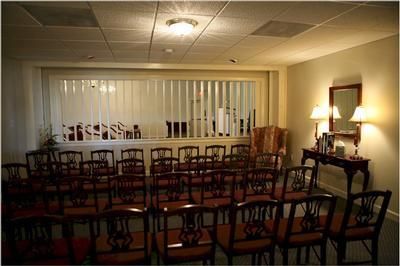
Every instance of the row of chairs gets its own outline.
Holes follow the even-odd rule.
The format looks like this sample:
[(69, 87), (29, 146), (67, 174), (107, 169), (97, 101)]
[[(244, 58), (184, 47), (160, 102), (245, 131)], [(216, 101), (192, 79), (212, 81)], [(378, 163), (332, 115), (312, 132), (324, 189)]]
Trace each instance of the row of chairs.
[[(233, 265), (233, 256), (252, 255), (252, 264), (275, 263), (275, 246), (279, 247), (282, 253), (282, 264), (288, 265), (289, 249), (296, 249), (296, 263), (301, 264), (301, 251), (305, 248), (305, 262), (309, 263), (311, 248), (322, 264), (326, 264), (326, 246), (329, 238), (337, 250), (337, 264), (342, 264), (345, 257), (346, 242), (372, 240), (371, 258), (373, 264), (377, 264), (379, 234), (391, 195), (390, 191), (370, 191), (350, 195), (344, 213), (334, 213), (336, 197), (328, 194), (312, 195), (294, 200), (290, 204), (289, 214), (287, 218), (282, 217), (283, 205), (281, 201), (273, 200), (261, 200), (237, 203), (230, 207), (229, 224), (218, 224), (218, 206), (186, 205), (176, 208), (164, 208), (162, 213), (163, 221), (163, 229), (152, 234), (149, 230), (149, 217), (147, 207), (142, 210), (129, 208), (118, 210), (111, 209), (91, 215), (83, 214), (74, 217), (45, 215), (15, 218), (6, 223), (6, 237), (9, 244), (2, 247), (2, 262), (13, 264), (21, 263), (36, 264), (82, 264), (89, 254), (92, 263), (113, 265), (124, 264), (150, 264), (153, 246), (158, 254), (158, 264), (160, 257), (165, 264), (172, 264), (199, 261), (215, 263), (215, 252), (217, 243), (227, 257), (228, 264)], [(74, 235), (74, 226), (87, 219), (90, 236)], [(382, 202), (381, 208), (377, 216), (373, 211), (373, 203)], [(320, 246), (319, 254), (314, 247)], [(356, 202), (361, 202), (361, 207), (357, 206)]]

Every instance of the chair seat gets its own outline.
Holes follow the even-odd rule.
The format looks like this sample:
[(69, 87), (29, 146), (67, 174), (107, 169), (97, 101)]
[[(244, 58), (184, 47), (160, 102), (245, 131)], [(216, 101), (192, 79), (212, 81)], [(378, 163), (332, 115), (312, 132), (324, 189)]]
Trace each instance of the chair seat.
[(145, 172), (145, 166), (141, 165), (140, 166), (130, 167), (124, 166), (126, 167), (122, 167), (122, 173), (129, 174), (144, 174)]
[(235, 201), (239, 202), (243, 202), (245, 201), (249, 202), (250, 201), (267, 200), (271, 200), (272, 198), (272, 196), (267, 194), (256, 194), (248, 193), (251, 191), (247, 191), (248, 194), (247, 194), (245, 198), (244, 197), (244, 190), (240, 189), (235, 191)]
[[(261, 239), (252, 239), (246, 240), (245, 228), (246, 224), (240, 224), (236, 225), (235, 232), (235, 241), (240, 241), (233, 244), (233, 250), (229, 250), (229, 246), (231, 225), (229, 224), (222, 224), (217, 226), (217, 241), (223, 250), (227, 253), (231, 252), (240, 255), (258, 253), (272, 247), (273, 243), (271, 239), (267, 238)], [(273, 226), (273, 220), (269, 220), (264, 222), (268, 231), (268, 232), (272, 232)], [(265, 232), (261, 237), (265, 236)]]
[[(212, 250), (212, 239), (210, 234), (206, 229), (201, 229), (202, 237), (199, 241), (209, 243), (209, 245), (205, 245), (190, 247), (175, 249), (171, 248), (168, 249), (168, 261), (179, 262), (179, 263), (183, 262), (201, 260), (210, 257)], [(168, 246), (182, 243), (182, 240), (180, 240), (180, 235), (181, 231), (180, 229), (168, 230)], [(159, 254), (164, 260), (166, 259), (164, 251), (164, 231), (163, 231), (156, 234), (156, 244)]]
[[(149, 208), (151, 205), (150, 195), (147, 195), (146, 199), (146, 203), (144, 205), (143, 196), (138, 196), (135, 200), (134, 202), (124, 201), (122, 199), (118, 198), (112, 198), (112, 209), (116, 209), (135, 208), (142, 210), (146, 207)], [(107, 203), (105, 207), (105, 209), (109, 209), (110, 207), (109, 203)]]
[[(143, 250), (133, 251), (112, 251), (112, 247), (108, 244), (108, 235), (97, 237), (96, 242), (96, 250), (95, 263), (103, 265), (120, 265), (141, 264), (145, 264), (145, 253)], [(144, 247), (144, 232), (133, 232), (131, 234), (133, 241), (130, 247), (132, 249), (137, 248)], [(147, 233), (147, 250), (149, 257), (152, 250), (152, 237), (151, 233)]]
[[(191, 186), (197, 187), (202, 185), (202, 179), (201, 177), (193, 176), (183, 176), (182, 178), (183, 182), (185, 185), (189, 185), (189, 178), (191, 178), (190, 183), (191, 181)], [(206, 184), (211, 182), (211, 177), (207, 177), (207, 175), (204, 179), (204, 183)]]
[[(201, 197), (201, 192), (194, 192), (192, 193), (192, 197), (193, 201), (197, 204), (200, 204), (208, 206), (214, 206), (215, 204), (219, 207), (228, 207), (232, 204), (232, 200), (231, 197), (223, 197), (217, 198), (219, 197), (213, 198), (212, 197), (212, 193), (210, 192), (204, 192), (204, 197), (203, 202), (202, 204)], [(228, 193), (225, 194), (228, 195)]]
[[(97, 213), (97, 210), (95, 206), (95, 202), (93, 199), (89, 199), (85, 202), (85, 206), (79, 207), (74, 207), (71, 202), (66, 202), (64, 206), (64, 210), (63, 211), (65, 216), (75, 216), (88, 215), (92, 215)], [(108, 203), (108, 200), (102, 199), (98, 199), (98, 210), (100, 211), (104, 210)]]
[[(371, 238), (375, 235), (374, 234), (373, 227), (360, 227), (356, 228), (352, 228), (346, 229), (345, 234), (345, 236), (344, 236), (346, 240), (359, 240)], [(329, 237), (334, 240), (338, 240), (338, 239), (343, 237), (340, 233), (340, 228), (342, 224), (344, 214), (340, 213), (342, 214), (335, 214), (333, 217), (331, 225), (329, 232)], [(353, 226), (357, 224), (357, 222), (354, 215), (350, 216), (350, 217), (348, 225)]]
[[(165, 195), (159, 195), (159, 202), (158, 209), (161, 210), (165, 208), (171, 209), (175, 209), (190, 203), (190, 199), (188, 194), (181, 194), (179, 198), (179, 200), (168, 201), (168, 197)], [(153, 207), (157, 209), (156, 203), (157, 201), (157, 196), (153, 196), (152, 201)]]
[[(34, 254), (27, 254), (28, 258), (24, 258), (24, 263), (32, 265), (71, 265), (69, 257), (70, 256), (67, 243), (64, 239), (53, 239), (53, 258), (45, 258), (35, 259), (31, 256)], [(90, 242), (88, 238), (78, 237), (73, 237), (71, 240), (74, 253), (74, 257), (75, 263), (79, 265), (83, 263), (89, 253), (90, 247)], [(26, 240), (21, 240), (16, 242), (16, 247), (19, 252), (28, 248), (31, 242)]]
[(180, 163), (178, 163), (174, 164), (174, 169), (177, 171), (188, 171), (189, 169), (189, 165), (191, 164), (184, 162)]
[(77, 169), (79, 168), (75, 169), (63, 169), (62, 172), (63, 176), (80, 176), (82, 175), (87, 176), (89, 174), (89, 170), (88, 168), (84, 168), (82, 174), (81, 169)]
[(283, 188), (281, 187), (276, 187), (274, 192), (274, 196), (273, 197), (278, 200), (291, 201), (297, 199), (301, 199), (308, 196), (308, 194), (307, 193), (303, 191), (295, 192), (291, 190), (287, 190), (284, 196), (284, 200), (283, 197)]
[[(319, 243), (323, 240), (323, 235), (319, 232), (312, 232), (308, 233), (304, 232), (304, 233), (298, 235), (294, 235), (290, 236), (288, 245), (293, 246), (304, 246)], [(287, 217), (280, 220), (279, 227), (277, 237), (277, 241), (279, 245), (284, 245), (285, 236), (287, 229), (288, 221)], [(303, 218), (294, 218), (292, 232), (302, 232), (301, 222)], [(323, 226), (325, 222), (326, 218), (321, 218), (325, 216), (320, 216), (321, 220), (321, 226)]]
[[(111, 188), (109, 185), (107, 181), (101, 180), (96, 183), (96, 188), (97, 192), (108, 192), (109, 190), (110, 189), (114, 189), (115, 187), (115, 180), (112, 180), (110, 183)], [(84, 190), (87, 191), (93, 191), (93, 185), (88, 183), (87, 183), (83, 185)]]

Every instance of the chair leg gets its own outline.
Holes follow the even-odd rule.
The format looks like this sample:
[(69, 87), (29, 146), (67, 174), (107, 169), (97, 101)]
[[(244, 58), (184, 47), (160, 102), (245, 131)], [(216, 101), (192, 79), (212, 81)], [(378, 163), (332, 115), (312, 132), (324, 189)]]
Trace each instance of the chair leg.
[(301, 247), (299, 247), (297, 248), (296, 257), (296, 263), (297, 265), (301, 264)]
[(256, 254), (252, 254), (252, 263), (251, 261), (252, 265), (254, 265), (256, 264)]
[(286, 248), (284, 248), (282, 252), (282, 256), (283, 260), (282, 264), (284, 265), (288, 265), (288, 249)]
[(378, 239), (376, 238), (377, 239), (372, 239), (371, 247), (372, 251), (372, 265), (378, 265)]
[(322, 243), (324, 244), (321, 244), (320, 249), (320, 264), (322, 265), (326, 265), (326, 243)]
[(233, 265), (233, 256), (231, 255), (229, 255), (227, 256), (228, 260), (228, 265)]
[(345, 242), (343, 241), (338, 241), (337, 244), (337, 263), (338, 265), (342, 265), (343, 263), (345, 251), (346, 245), (345, 247)]
[(272, 248), (269, 254), (269, 257), (270, 265), (275, 265), (275, 252), (274, 248)]
[(308, 265), (309, 264), (310, 256), (310, 246), (307, 246), (306, 248), (306, 252), (305, 261)]

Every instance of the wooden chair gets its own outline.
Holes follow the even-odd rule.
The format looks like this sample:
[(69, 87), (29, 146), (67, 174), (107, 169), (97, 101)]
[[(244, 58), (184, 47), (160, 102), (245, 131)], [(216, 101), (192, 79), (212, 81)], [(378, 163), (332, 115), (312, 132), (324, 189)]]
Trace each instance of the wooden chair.
[(91, 151), (91, 160), (94, 161), (98, 161), (107, 162), (107, 167), (106, 169), (102, 169), (98, 174), (106, 176), (109, 175), (115, 175), (114, 153), (114, 151), (112, 150), (101, 149), (99, 150), (95, 150)]
[(234, 256), (252, 255), (252, 265), (256, 265), (256, 256), (259, 255), (258, 264), (260, 265), (265, 252), (269, 252), (269, 265), (274, 265), (274, 258), (276, 238), (279, 224), (280, 210), (282, 206), (275, 200), (264, 200), (260, 201), (243, 202), (236, 205), (232, 208), (229, 224), (217, 225), (217, 241), (222, 250), (228, 258), (228, 265), (232, 265)]
[(223, 167), (224, 169), (228, 169), (234, 171), (236, 174), (236, 185), (239, 187), (243, 187), (243, 185), (244, 177), (248, 168), (248, 155), (244, 154), (228, 154), (230, 155), (225, 155), (223, 159)]
[(178, 150), (178, 163), (175, 168), (178, 171), (188, 171), (191, 158), (199, 155), (199, 146), (192, 146), (188, 146), (179, 147)]
[[(297, 166), (286, 169), (284, 178), (283, 187), (276, 187), (274, 193), (274, 198), (285, 202), (289, 202), (295, 199), (300, 199), (305, 197), (311, 195), (315, 178), (316, 176), (316, 171), (314, 166), (308, 166), (304, 165), (302, 166)], [(310, 180), (307, 185), (307, 176), (309, 176)]]
[(224, 145), (207, 145), (205, 148), (205, 155), (210, 156), (214, 157), (213, 158), (212, 166), (209, 168), (216, 169), (222, 169), (223, 167), (223, 159), (226, 154), (226, 146)]
[(157, 229), (160, 230), (160, 224), (159, 217), (160, 219), (160, 214), (164, 208), (175, 209), (190, 203), (190, 199), (189, 188), (185, 192), (185, 187), (183, 184), (183, 177), (186, 177), (188, 174), (180, 172), (171, 172), (167, 173), (161, 174), (155, 176), (154, 178), (152, 202), (153, 218), (153, 228), (155, 232), (155, 221), (157, 221)]
[[(122, 175), (110, 176), (108, 177), (109, 191), (108, 189), (110, 202), (107, 204), (106, 209), (116, 209), (133, 208), (143, 210), (150, 205), (149, 195), (147, 195), (147, 192), (145, 180), (146, 176), (145, 175), (131, 174), (120, 174)], [(115, 184), (117, 192), (117, 197), (111, 195), (112, 191), (112, 184)], [(129, 159), (123, 159), (126, 160), (131, 160)]]
[(12, 264), (47, 265), (78, 265), (82, 264), (89, 252), (90, 246), (90, 242), (88, 238), (80, 237), (72, 237), (64, 219), (59, 216), (48, 216), (31, 216), (16, 218), (11, 220), (9, 234), (11, 254), (12, 254)]
[(126, 159), (118, 160), (117, 161), (117, 173), (124, 174), (145, 174), (145, 170), (144, 161), (140, 159), (134, 158), (124, 158)]
[[(378, 256), (379, 236), (391, 195), (391, 191), (387, 190), (388, 191), (368, 191), (349, 195), (344, 213), (335, 214), (329, 232), (329, 237), (337, 252), (337, 264), (364, 264), (372, 262), (373, 266), (378, 264)], [(371, 260), (367, 261), (361, 261), (353, 262), (345, 261), (346, 257), (346, 244), (352, 241), (362, 241), (368, 252), (371, 256)], [(374, 205), (378, 202), (382, 204), (378, 213), (374, 213)], [(364, 242), (369, 239), (371, 242), (371, 248)]]
[[(195, 261), (203, 261), (204, 265), (208, 259), (210, 261), (210, 265), (214, 265), (215, 261), (216, 235), (217, 217), (218, 213), (215, 207), (195, 205), (186, 205), (176, 209), (164, 209), (163, 215), (164, 217), (164, 223), (163, 230), (155, 234), (156, 245), (158, 253), (158, 265), (160, 257), (165, 264), (185, 263)], [(206, 219), (202, 219), (208, 214), (211, 215), (210, 223), (206, 224)], [(172, 223), (176, 226), (171, 226)]]
[(225, 213), (229, 211), (229, 209), (234, 202), (235, 184), (235, 179), (236, 177), (235, 172), (229, 170), (221, 169), (210, 171), (202, 174), (202, 183), (201, 188), (199, 192), (191, 192), (191, 196), (194, 203), (201, 205), (212, 206), (217, 205), (219, 210), (223, 213), (223, 223), (225, 223)]
[[(96, 184), (96, 188), (98, 193), (107, 193), (108, 195), (109, 190), (108, 177), (113, 175), (111, 169), (108, 165), (108, 160), (89, 160), (81, 163), (82, 176), (86, 176), (91, 178)], [(85, 184), (84, 187), (86, 190), (91, 191), (92, 189), (92, 184)], [(111, 188), (115, 195), (116, 192), (115, 187), (115, 183), (111, 181)], [(84, 169), (88, 169), (86, 170), (87, 175), (84, 175)]]
[(189, 175), (188, 176), (183, 178), (183, 180), (184, 184), (188, 186), (191, 190), (192, 187), (200, 187), (202, 183), (202, 174), (212, 169), (213, 157), (211, 156), (201, 155), (197, 155), (199, 156), (194, 156), (189, 159), (189, 166), (188, 171)]
[(46, 169), (47, 163), (51, 161), (51, 159), (50, 152), (46, 151), (40, 151), (42, 150), (38, 151), (34, 151), (28, 152), (26, 154), (27, 167), (29, 178), (35, 179), (39, 179), (43, 177), (44, 176), (48, 175), (48, 169)]
[(265, 168), (253, 168), (246, 171), (243, 188), (235, 191), (235, 200), (238, 202), (248, 202), (262, 200), (270, 200), (274, 198), (274, 194), (277, 178), (279, 173), (277, 169), (273, 168), (263, 167)]
[(151, 163), (152, 165), (154, 160), (166, 157), (173, 157), (173, 155), (172, 148), (164, 147), (161, 147), (157, 148), (152, 148), (151, 151)]
[(121, 159), (135, 159), (139, 160), (144, 161), (144, 154), (143, 149), (134, 148), (131, 148), (127, 149), (122, 149), (121, 152)]
[[(68, 189), (64, 194), (59, 193), (59, 196), (61, 213), (66, 216), (73, 218), (79, 218), (83, 216), (88, 216), (96, 214), (101, 210), (105, 208), (107, 201), (102, 200), (98, 200), (96, 185), (96, 182), (92, 178), (88, 177), (67, 177), (62, 179), (58, 183), (58, 189), (63, 186), (69, 187)], [(85, 186), (93, 188), (89, 191)]]
[[(313, 195), (300, 199), (296, 199), (291, 202), (290, 211), (288, 218), (283, 218), (280, 220), (277, 240), (282, 252), (283, 261), (283, 265), (288, 265), (288, 250), (292, 248), (297, 248), (296, 264), (301, 264), (301, 249), (306, 246), (306, 263), (309, 263), (309, 257), (310, 249), (311, 247), (320, 261), (321, 265), (326, 265), (326, 248), (329, 230), (331, 223), (336, 202), (336, 197), (328, 194), (323, 194), (321, 195)], [(320, 255), (318, 255), (314, 247), (315, 246), (320, 246)], [(327, 212), (323, 213), (325, 208)]]
[(251, 166), (255, 168), (265, 167), (269, 167), (278, 169), (278, 166), (279, 154), (275, 153), (271, 153), (265, 152), (267, 153), (260, 153), (256, 154), (255, 159), (252, 163), (251, 161)]
[(250, 151), (250, 145), (248, 144), (232, 144), (231, 147), (230, 154), (236, 154), (245, 155), (249, 155)]
[(178, 159), (179, 158), (166, 156), (167, 157), (163, 157), (152, 160), (152, 163), (150, 167), (150, 175), (154, 177), (155, 175), (174, 171), (174, 166), (178, 163)]
[(91, 240), (93, 244), (91, 255), (92, 263), (98, 265), (130, 265), (134, 264), (147, 265), (151, 265), (152, 236), (149, 230), (148, 214), (146, 209), (142, 210), (131, 208), (117, 210), (108, 210), (100, 213), (94, 216), (90, 224)]
[(15, 182), (19, 182), (22, 178), (28, 178), (28, 169), (26, 164), (20, 163), (5, 163), (7, 164), (2, 164), (2, 169), (5, 169), (2, 173), (2, 180), (7, 182), (11, 184)]
[(81, 162), (83, 162), (83, 153), (80, 151), (74, 151), (70, 150), (68, 151), (62, 151), (58, 153), (59, 155), (59, 161), (63, 163), (64, 166), (62, 170), (64, 176), (77, 176), (81, 175), (83, 170), (84, 172), (83, 174), (87, 174), (88, 169), (82, 169), (80, 167)]

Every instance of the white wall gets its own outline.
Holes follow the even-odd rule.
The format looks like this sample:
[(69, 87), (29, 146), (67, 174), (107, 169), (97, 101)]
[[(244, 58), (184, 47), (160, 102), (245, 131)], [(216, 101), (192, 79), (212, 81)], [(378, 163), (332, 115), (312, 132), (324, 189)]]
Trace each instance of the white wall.
[[(395, 36), (295, 65), (288, 67), (288, 88), (287, 123), (289, 130), (289, 149), (288, 153), (293, 155), (293, 164), (300, 164), (302, 153), (301, 148), (312, 147), (314, 140), (314, 122), (309, 119), (313, 106), (317, 104), (327, 108), (329, 99), (329, 87), (333, 85), (342, 85), (358, 83), (362, 83), (362, 103), (367, 107), (369, 123), (363, 124), (362, 131), (362, 139), (360, 145), (360, 155), (371, 159), (369, 168), (371, 173), (368, 189), (376, 189), (383, 190), (390, 189), (393, 193), (389, 208), (389, 214), (398, 215), (399, 203), (399, 52), (398, 35)], [(319, 176), (321, 185), (334, 192), (345, 195), (346, 187), (346, 176), (342, 170), (331, 166), (321, 166)], [(361, 191), (362, 176), (359, 172), (354, 178), (352, 192)], [(345, 140), (346, 146), (346, 153), (353, 153), (352, 140)], [(319, 132), (328, 131), (328, 119), (320, 124)]]

